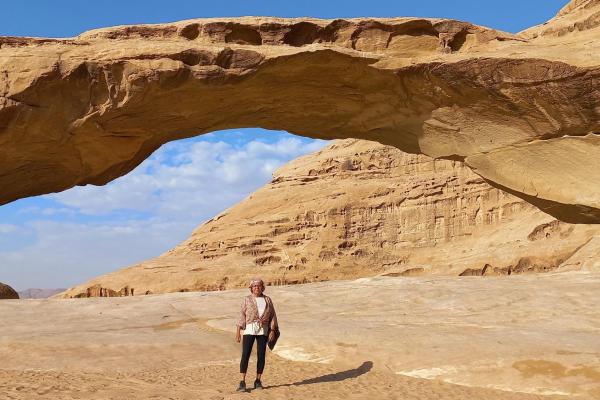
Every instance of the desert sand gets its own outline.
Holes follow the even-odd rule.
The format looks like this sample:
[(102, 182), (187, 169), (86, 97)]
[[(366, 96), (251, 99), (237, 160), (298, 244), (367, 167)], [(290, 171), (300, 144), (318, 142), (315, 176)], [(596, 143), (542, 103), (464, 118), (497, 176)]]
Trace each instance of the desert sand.
[[(446, 399), (591, 399), (600, 397), (600, 316), (597, 311), (600, 289), (600, 277), (595, 273), (572, 273), (482, 278), (470, 277), (383, 277), (266, 288), (278, 311), (283, 336), (273, 353), (268, 352), (264, 379), (265, 391), (236, 394), (240, 346), (233, 340), (234, 325), (245, 290), (179, 293), (117, 298), (26, 300), (1, 301), (2, 331), (0, 338), (0, 391), (9, 399), (98, 399), (150, 398), (155, 399), (319, 398)], [(254, 380), (252, 362), (247, 383)]]

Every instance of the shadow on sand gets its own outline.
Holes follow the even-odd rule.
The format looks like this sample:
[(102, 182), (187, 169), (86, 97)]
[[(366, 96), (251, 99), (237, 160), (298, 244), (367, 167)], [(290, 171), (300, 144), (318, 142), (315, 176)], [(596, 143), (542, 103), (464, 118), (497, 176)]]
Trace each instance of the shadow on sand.
[(284, 384), (273, 386), (265, 386), (265, 389), (281, 387), (298, 386), (310, 384), (342, 381), (347, 379), (356, 378), (368, 372), (372, 369), (373, 365), (373, 361), (364, 361), (359, 367), (352, 369), (335, 373), (333, 374), (329, 374), (318, 377), (307, 379), (297, 382), (288, 384)]

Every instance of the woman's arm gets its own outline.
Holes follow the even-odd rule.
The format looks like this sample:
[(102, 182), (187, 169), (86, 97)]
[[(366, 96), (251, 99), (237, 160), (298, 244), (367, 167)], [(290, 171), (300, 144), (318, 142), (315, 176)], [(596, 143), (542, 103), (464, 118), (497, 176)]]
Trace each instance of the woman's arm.
[(246, 325), (246, 303), (245, 298), (241, 306), (240, 315), (236, 325), (238, 328), (245, 329)]
[(246, 303), (245, 298), (241, 306), (240, 315), (236, 325), (236, 331), (235, 340), (239, 343), (241, 340), (241, 332), (246, 326)]

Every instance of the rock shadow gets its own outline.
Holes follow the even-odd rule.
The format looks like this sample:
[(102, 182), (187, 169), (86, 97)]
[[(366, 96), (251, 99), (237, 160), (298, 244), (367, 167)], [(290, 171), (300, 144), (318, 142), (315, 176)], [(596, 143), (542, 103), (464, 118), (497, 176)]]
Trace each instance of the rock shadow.
[(272, 386), (265, 386), (265, 389), (270, 388), (297, 386), (320, 383), (337, 382), (358, 377), (369, 372), (373, 367), (373, 361), (364, 361), (359, 367), (335, 373), (307, 379), (301, 381), (288, 384), (284, 384)]

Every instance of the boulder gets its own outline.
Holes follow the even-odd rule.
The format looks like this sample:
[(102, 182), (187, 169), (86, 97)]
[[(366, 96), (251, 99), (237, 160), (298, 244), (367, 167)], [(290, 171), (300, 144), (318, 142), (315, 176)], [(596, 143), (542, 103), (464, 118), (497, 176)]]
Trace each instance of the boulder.
[(1, 283), (0, 284), (0, 299), (19, 299), (19, 296), (17, 292), (11, 287), (5, 284)]

